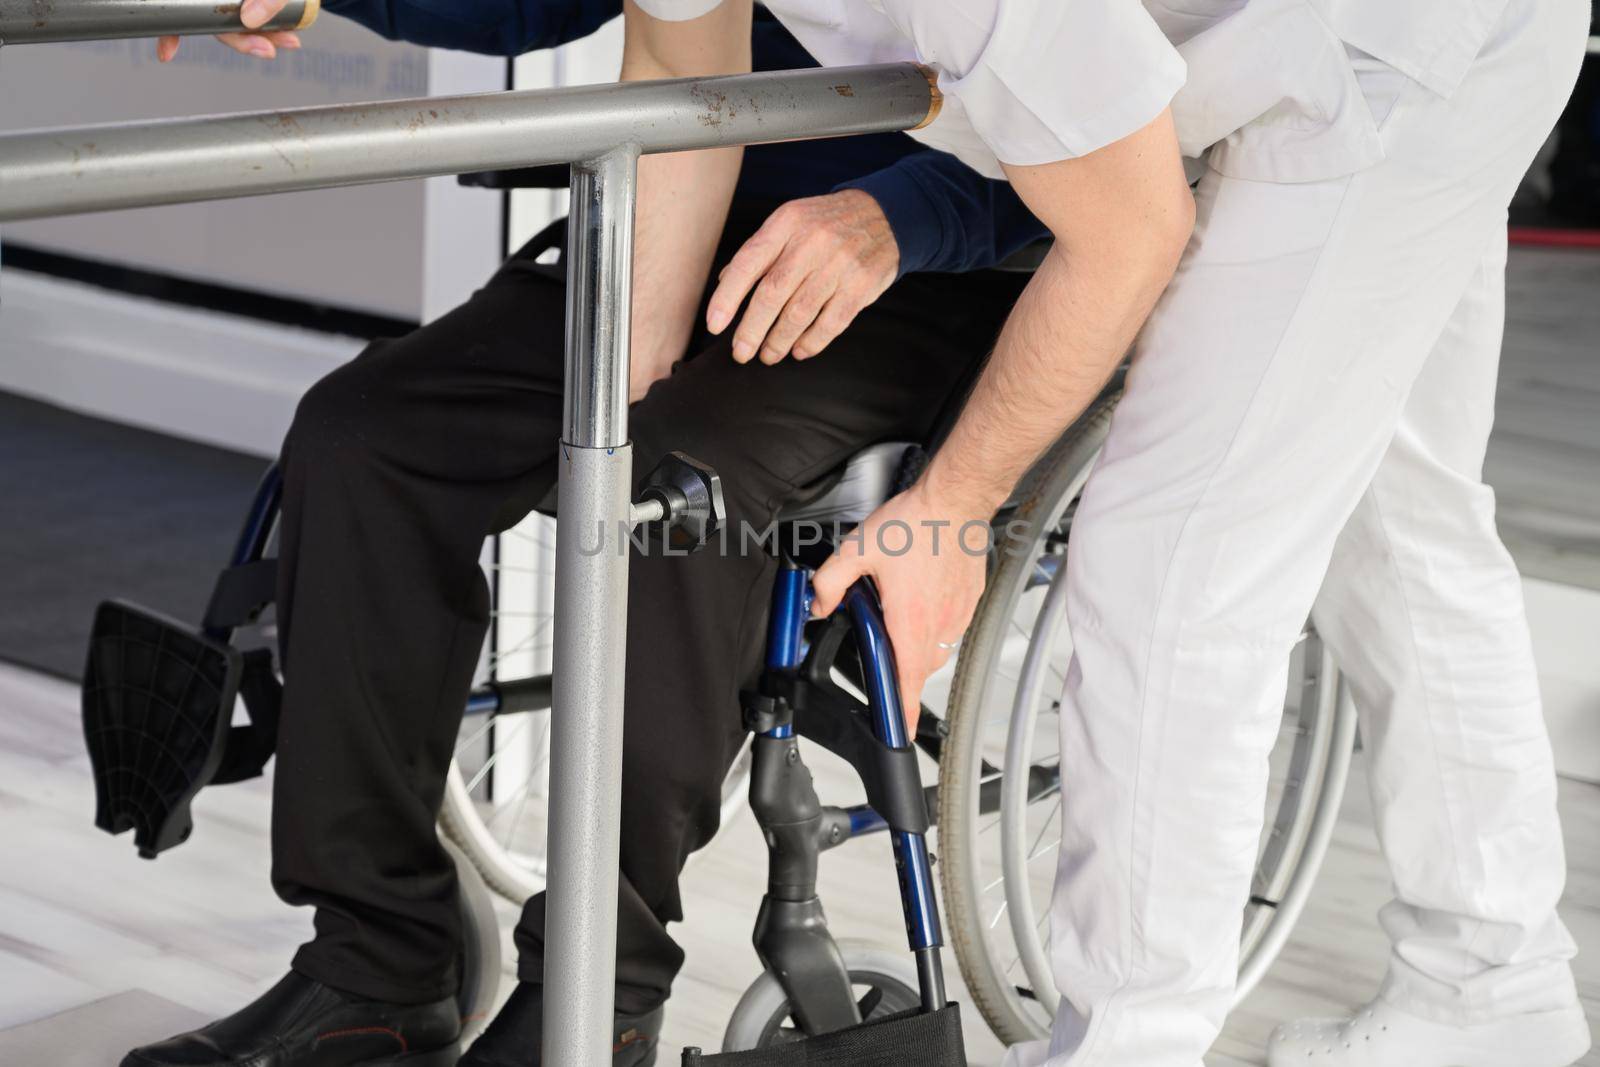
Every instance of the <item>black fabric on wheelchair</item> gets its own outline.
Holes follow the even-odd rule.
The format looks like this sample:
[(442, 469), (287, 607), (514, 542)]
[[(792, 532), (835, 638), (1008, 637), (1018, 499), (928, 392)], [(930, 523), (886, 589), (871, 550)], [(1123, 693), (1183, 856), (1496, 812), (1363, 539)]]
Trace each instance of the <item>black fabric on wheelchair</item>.
[(900, 1067), (909, 1063), (922, 1067), (965, 1067), (966, 1063), (958, 1005), (953, 1002), (934, 1014), (917, 1011), (893, 1015), (848, 1029), (766, 1048), (740, 1052), (706, 1054), (697, 1048), (686, 1048), (682, 1058), (682, 1067)]

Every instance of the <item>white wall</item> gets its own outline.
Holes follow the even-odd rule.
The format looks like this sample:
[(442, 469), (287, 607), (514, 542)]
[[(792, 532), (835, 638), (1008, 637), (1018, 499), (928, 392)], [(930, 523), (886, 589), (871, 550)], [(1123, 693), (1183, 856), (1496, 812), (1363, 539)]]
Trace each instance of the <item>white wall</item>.
[[(437, 179), (45, 220), (7, 227), (4, 238), (77, 256), (359, 310), (426, 321), (461, 302), (497, 266), (501, 244), (502, 197)], [(303, 389), (359, 350), (362, 342), (148, 301), (14, 271), (0, 271), (0, 388), (103, 417), (264, 456), (275, 455)], [(326, 18), (305, 35), (306, 47), (269, 62), (239, 56), (208, 38), (185, 41), (173, 66), (157, 65), (147, 41), (8, 48), (0, 59), (0, 129), (503, 89), (505, 60), (396, 45), (342, 19)]]
[[(411, 182), (35, 221), (8, 227), (6, 238), (78, 255), (412, 319), (421, 315), (422, 183)], [(211, 38), (186, 39), (171, 65), (156, 63), (153, 43), (147, 40), (7, 47), (0, 54), (0, 130), (362, 101), (427, 95), (431, 84), (427, 50), (389, 42), (353, 23), (330, 16), (305, 33), (303, 49), (269, 62), (236, 54)], [(481, 60), (489, 74), (482, 88), (499, 88), (503, 63)]]

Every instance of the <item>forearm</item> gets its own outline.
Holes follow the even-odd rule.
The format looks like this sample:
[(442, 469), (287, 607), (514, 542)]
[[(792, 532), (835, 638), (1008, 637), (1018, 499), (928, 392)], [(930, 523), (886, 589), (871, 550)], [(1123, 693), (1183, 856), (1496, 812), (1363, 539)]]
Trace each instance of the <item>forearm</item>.
[(1019, 299), (954, 428), (930, 465), (923, 482), (930, 494), (965, 516), (988, 516), (997, 511), (1027, 468), (1095, 398), (1121, 359), (1167, 278), (1158, 267), (1132, 268), (1115, 276), (1089, 266), (1076, 270), (1056, 250), (1051, 252)]
[(742, 149), (735, 148), (647, 156), (640, 158), (634, 242), (634, 278), (632, 305), (632, 359), (643, 370), (653, 370), (658, 377), (684, 354), (725, 221), (739, 169)]
[(1055, 234), (1055, 245), (1017, 304), (955, 428), (931, 464), (922, 487), (933, 498), (970, 516), (988, 516), (998, 509), (1026, 469), (1091, 402), (1126, 351), (1172, 275), (1192, 227), (1193, 202), (1185, 183), (1169, 116), (1165, 113), (1140, 132), (1081, 159), (1034, 167), (1006, 168), (1016, 191)]
[[(683, 355), (725, 221), (743, 154), (740, 148), (644, 156), (639, 163), (635, 228), (631, 347), (635, 398)], [(742, 72), (750, 69), (750, 5), (727, 2), (711, 14), (681, 24), (654, 20), (629, 2), (622, 79), (626, 81)]]

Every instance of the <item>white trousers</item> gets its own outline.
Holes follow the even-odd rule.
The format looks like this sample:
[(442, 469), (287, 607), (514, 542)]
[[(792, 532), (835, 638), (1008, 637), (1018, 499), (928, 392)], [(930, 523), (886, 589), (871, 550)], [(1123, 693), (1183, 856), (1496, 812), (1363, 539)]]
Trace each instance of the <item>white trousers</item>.
[(1587, 0), (1515, 0), (1459, 90), (1446, 100), (1374, 61), (1355, 62), (1385, 149), (1384, 161), (1340, 179), (1282, 185), (1207, 174), (1197, 189), (1198, 226), (1175, 279), (1142, 334), (1101, 462), (1086, 487), (1069, 546), (1069, 622), (1075, 647), (1062, 718), (1063, 846), (1051, 915), (1053, 972), (1064, 999), (1051, 1042), (1014, 1049), (1007, 1064), (1058, 1067), (1196, 1067), (1220, 1029), (1234, 985), (1240, 932), (1265, 806), (1268, 754), (1278, 733), (1290, 648), (1315, 603), (1315, 621), (1351, 682), (1361, 715), (1379, 831), (1397, 897), (1381, 916), (1395, 947), (1383, 995), (1413, 1013), (1462, 1024), (1574, 1004), (1573, 943), (1554, 912), (1566, 876), (1551, 759), (1517, 573), (1495, 530), (1493, 494), (1481, 481), (1501, 341), (1507, 203), (1572, 88), (1587, 32)]

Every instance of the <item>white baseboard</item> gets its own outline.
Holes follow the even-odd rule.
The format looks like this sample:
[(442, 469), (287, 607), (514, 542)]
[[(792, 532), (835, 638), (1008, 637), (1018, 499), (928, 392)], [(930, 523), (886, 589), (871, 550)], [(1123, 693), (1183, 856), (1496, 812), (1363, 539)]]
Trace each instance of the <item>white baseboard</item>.
[(300, 395), (316, 380), (357, 353), (364, 341), (127, 296), (90, 286), (15, 270), (0, 271), (0, 390), (35, 398), (90, 415), (264, 457), (276, 456)]

